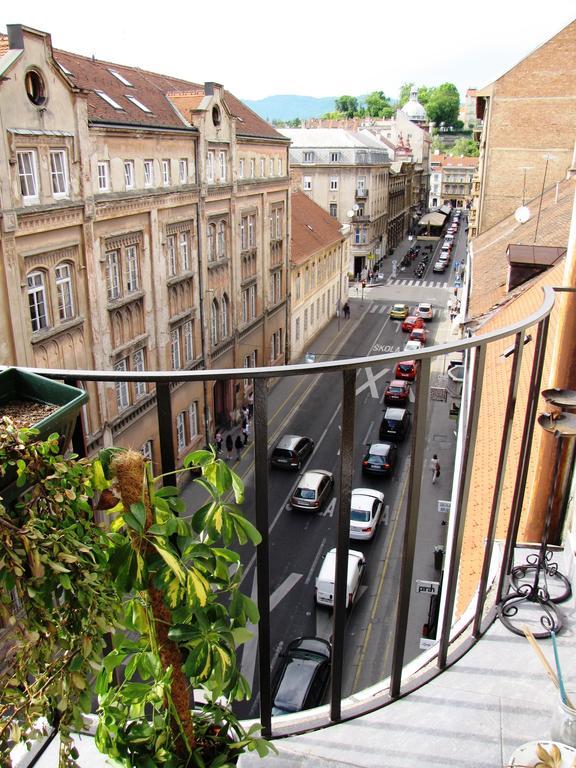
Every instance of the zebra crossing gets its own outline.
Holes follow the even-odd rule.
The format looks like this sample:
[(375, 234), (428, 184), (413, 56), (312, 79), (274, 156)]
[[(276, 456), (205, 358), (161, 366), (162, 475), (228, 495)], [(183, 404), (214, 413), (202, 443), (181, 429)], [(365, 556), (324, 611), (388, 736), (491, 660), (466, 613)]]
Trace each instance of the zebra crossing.
[(379, 284), (385, 286), (414, 287), (441, 288), (445, 288), (449, 287), (449, 283), (445, 279), (444, 281), (432, 280), (424, 280), (404, 278), (393, 279), (389, 278), (386, 282)]

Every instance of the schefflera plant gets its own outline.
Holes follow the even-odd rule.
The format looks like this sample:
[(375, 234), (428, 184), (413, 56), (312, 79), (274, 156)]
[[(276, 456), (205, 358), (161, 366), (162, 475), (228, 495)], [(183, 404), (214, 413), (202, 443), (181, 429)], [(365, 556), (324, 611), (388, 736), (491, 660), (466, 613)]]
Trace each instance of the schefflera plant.
[(100, 715), (95, 739), (99, 749), (128, 768), (157, 768), (220, 767), (234, 764), (242, 751), (253, 750), (264, 756), (272, 746), (258, 736), (258, 725), (246, 732), (233, 713), (228, 703), (251, 695), (237, 663), (236, 649), (252, 636), (246, 625), (258, 623), (257, 606), (240, 591), (241, 571), (239, 555), (228, 546), (233, 542), (258, 544), (262, 537), (239, 509), (245, 493), (241, 479), (211, 451), (195, 451), (186, 458), (185, 467), (201, 467), (202, 476), (195, 479), (207, 492), (209, 501), (189, 518), (178, 487), (158, 487), (159, 478), (153, 478), (150, 464), (138, 452), (111, 450), (99, 456), (120, 502), (113, 510), (111, 567), (117, 588), (125, 595), (122, 608), (124, 630), (113, 636), (113, 649), (105, 658), (97, 682)]

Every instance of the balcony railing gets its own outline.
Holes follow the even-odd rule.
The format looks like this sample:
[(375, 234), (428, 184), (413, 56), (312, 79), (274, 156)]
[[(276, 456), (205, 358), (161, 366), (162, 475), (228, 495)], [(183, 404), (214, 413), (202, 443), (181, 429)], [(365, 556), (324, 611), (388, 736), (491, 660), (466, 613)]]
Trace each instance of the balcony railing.
[[(29, 369), (49, 377), (73, 382), (148, 382), (156, 385), (158, 431), (163, 474), (175, 469), (171, 387), (175, 382), (223, 382), (251, 376), (254, 390), (253, 434), (254, 446), (254, 517), (263, 539), (255, 554), (259, 616), (258, 637), (259, 708), (263, 734), (275, 736), (304, 732), (370, 712), (415, 690), (463, 655), (482, 635), (494, 620), (497, 602), (507, 587), (522, 505), (513, 503), (499, 573), (488, 575), (495, 546), (495, 522), (500, 512), (500, 492), (506, 458), (511, 441), (511, 425), (515, 409), (517, 388), (528, 328), (534, 340), (529, 387), (529, 401), (523, 419), (523, 445), (529, 444), (536, 419), (537, 396), (540, 388), (549, 319), (554, 303), (554, 290), (545, 288), (543, 302), (537, 311), (520, 321), (488, 333), (409, 352), (395, 352), (350, 359), (265, 368), (124, 373), (106, 371)], [(329, 707), (272, 720), (271, 653), (269, 474), (269, 401), (271, 385), (290, 377), (314, 377), (330, 373), (340, 378), (340, 445), (334, 447), (340, 458), (336, 544), (336, 576), (331, 637), (333, 645), (332, 681)], [(345, 652), (346, 590), (350, 521), (350, 507), (354, 461), (357, 372), (367, 368), (388, 367), (407, 359), (417, 359), (418, 375), (415, 384), (415, 397), (399, 583), (393, 632), (391, 669), (388, 681), (369, 695), (348, 698), (342, 689)], [(458, 428), (460, 440), (443, 583), (442, 605), (435, 645), (417, 673), (405, 674), (406, 646), (421, 495), (421, 481), (425, 468), (425, 437), (432, 399), (431, 370), (436, 359), (463, 352), (465, 379)], [(504, 425), (499, 439), (499, 457), (494, 496), (483, 554), (483, 563), (466, 635), (461, 625), (454, 631), (456, 589), (460, 565), (463, 530), (483, 388), (489, 377), (485, 369), (488, 346), (509, 338), (513, 344)], [(516, 474), (520, 478), (527, 468), (528, 454), (524, 449), (518, 459)], [(77, 432), (75, 450), (82, 450), (83, 441)]]
[(355, 198), (358, 200), (366, 200), (368, 196), (368, 190), (365, 188), (357, 188), (355, 194)]

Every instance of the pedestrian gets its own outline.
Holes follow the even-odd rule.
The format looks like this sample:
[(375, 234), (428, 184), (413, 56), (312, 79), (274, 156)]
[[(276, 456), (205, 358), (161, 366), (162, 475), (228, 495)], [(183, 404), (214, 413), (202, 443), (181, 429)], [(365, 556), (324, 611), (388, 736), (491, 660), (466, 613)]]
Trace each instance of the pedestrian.
[(344, 318), (349, 319), (350, 315), (350, 307), (348, 303), (349, 302), (346, 302), (343, 307)]
[(250, 418), (250, 411), (248, 407), (248, 405), (244, 405), (242, 408), (243, 421), (248, 421)]
[(217, 430), (215, 437), (216, 448), (217, 450), (217, 454), (221, 454), (222, 452), (223, 437), (220, 431), (221, 430)]
[(252, 391), (247, 395), (247, 397), (249, 414), (249, 418), (252, 418), (254, 405), (254, 395)]
[(237, 461), (240, 461), (243, 444), (242, 439), (239, 433), (236, 437), (234, 444), (237, 454)]
[(435, 453), (430, 461), (430, 467), (432, 474), (432, 484), (435, 484), (436, 480), (440, 477), (440, 463), (436, 454)]
[(233, 457), (233, 453), (234, 443), (231, 434), (227, 434), (226, 441), (227, 461), (231, 461)]
[(244, 440), (244, 444), (245, 446), (248, 442), (250, 430), (250, 425), (248, 420), (245, 420), (242, 427), (242, 432)]

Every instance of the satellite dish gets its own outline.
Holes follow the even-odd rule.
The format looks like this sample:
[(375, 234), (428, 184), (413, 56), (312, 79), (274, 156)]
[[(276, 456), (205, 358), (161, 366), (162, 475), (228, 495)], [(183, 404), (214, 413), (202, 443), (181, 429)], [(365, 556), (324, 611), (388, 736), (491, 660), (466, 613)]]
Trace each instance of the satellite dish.
[(530, 218), (531, 214), (530, 210), (528, 206), (522, 205), (515, 210), (514, 215), (515, 219), (521, 224), (526, 223)]
[(356, 212), (359, 210), (360, 206), (358, 204), (354, 204), (353, 207), (353, 211)]
[(349, 218), (353, 218), (355, 214), (355, 210), (354, 209), (350, 209), (347, 211), (347, 215)]

